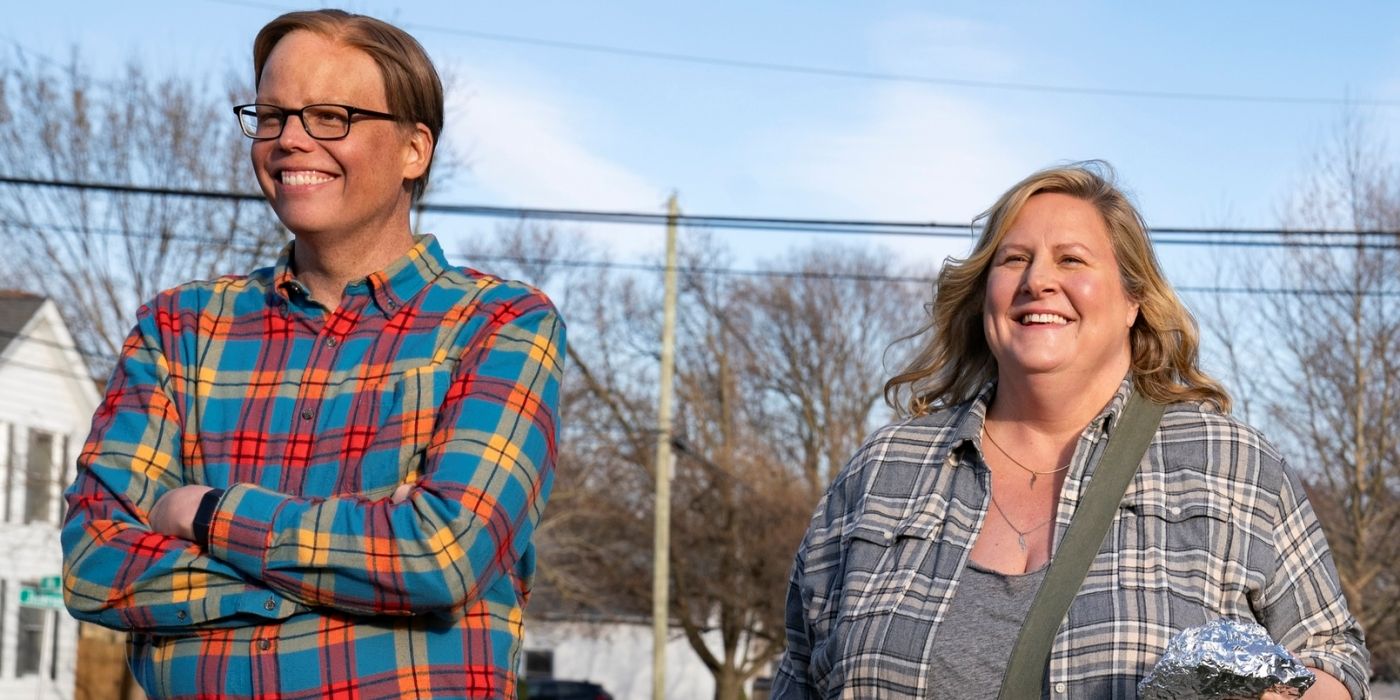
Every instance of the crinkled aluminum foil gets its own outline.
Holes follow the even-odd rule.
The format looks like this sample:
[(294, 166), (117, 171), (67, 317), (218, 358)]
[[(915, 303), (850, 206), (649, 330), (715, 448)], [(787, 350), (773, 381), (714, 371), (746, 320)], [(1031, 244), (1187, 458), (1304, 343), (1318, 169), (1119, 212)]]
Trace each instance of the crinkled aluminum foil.
[(1171, 640), (1166, 651), (1149, 675), (1138, 684), (1138, 692), (1141, 700), (1223, 700), (1239, 698), (1257, 698), (1265, 691), (1277, 691), (1289, 695), (1301, 694), (1315, 682), (1315, 676), (1283, 647), (1272, 640), (1265, 629), (1257, 623), (1225, 619), (1219, 619), (1202, 626), (1184, 630)]

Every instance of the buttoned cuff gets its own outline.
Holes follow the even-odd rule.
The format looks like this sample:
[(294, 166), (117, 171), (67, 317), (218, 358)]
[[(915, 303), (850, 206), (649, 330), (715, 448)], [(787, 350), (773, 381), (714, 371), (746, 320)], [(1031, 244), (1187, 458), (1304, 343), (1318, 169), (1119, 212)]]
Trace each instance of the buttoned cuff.
[(244, 574), (259, 579), (263, 579), (266, 556), (271, 547), (275, 521), (279, 512), (291, 499), (286, 495), (251, 484), (242, 483), (232, 485), (226, 490), (210, 521), (207, 553), (227, 563)]
[(1355, 665), (1346, 663), (1345, 659), (1340, 660), (1334, 655), (1316, 651), (1304, 650), (1294, 654), (1305, 666), (1324, 671), (1341, 681), (1354, 699), (1369, 697), (1365, 691), (1369, 681), (1363, 669), (1359, 669)]
[(193, 519), (192, 526), (194, 540), (203, 550), (208, 551), (209, 528), (210, 522), (221, 498), (224, 493), (224, 489), (211, 489), (203, 495)]

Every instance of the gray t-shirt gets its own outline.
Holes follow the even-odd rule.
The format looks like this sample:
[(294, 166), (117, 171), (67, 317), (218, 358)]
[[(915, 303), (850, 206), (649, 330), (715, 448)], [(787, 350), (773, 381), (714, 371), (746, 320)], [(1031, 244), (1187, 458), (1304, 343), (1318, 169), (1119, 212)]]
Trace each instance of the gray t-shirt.
[(969, 560), (943, 620), (934, 636), (930, 665), (930, 685), (935, 699), (962, 700), (997, 697), (1012, 649), (1048, 567), (1015, 576), (981, 568)]

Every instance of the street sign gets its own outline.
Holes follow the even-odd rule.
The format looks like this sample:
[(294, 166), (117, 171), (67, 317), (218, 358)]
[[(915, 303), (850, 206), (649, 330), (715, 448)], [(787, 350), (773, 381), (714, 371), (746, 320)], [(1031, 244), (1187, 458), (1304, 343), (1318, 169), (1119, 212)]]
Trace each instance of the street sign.
[(19, 595), (19, 604), (25, 607), (55, 609), (64, 609), (62, 594), (32, 587), (25, 586), (20, 588)]
[(46, 593), (56, 594), (61, 596), (61, 576), (53, 575), (55, 576), (46, 576), (41, 578), (39, 584), (39, 590)]

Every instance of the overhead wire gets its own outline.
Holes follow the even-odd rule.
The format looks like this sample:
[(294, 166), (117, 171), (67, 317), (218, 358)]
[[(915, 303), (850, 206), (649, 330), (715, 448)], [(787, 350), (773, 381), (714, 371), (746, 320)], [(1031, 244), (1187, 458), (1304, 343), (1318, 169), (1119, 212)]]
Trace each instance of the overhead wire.
[(11, 366), (54, 375), (63, 377), (88, 381), (97, 381), (101, 378), (39, 365), (29, 363), (11, 358), (6, 358), (0, 357), (0, 368), (7, 366)]
[[(779, 279), (812, 279), (858, 281), (889, 281), (895, 283), (932, 284), (939, 280), (934, 276), (915, 276), (911, 274), (880, 274), (817, 272), (813, 270), (749, 269), (738, 267), (678, 266), (678, 272), (748, 277), (775, 277)], [(596, 260), (514, 255), (484, 255), (463, 253), (454, 257), (464, 262), (475, 260), (489, 260), (514, 263), (518, 265), (545, 265), (561, 267), (587, 267), (591, 269), (629, 270), (633, 272), (665, 272), (666, 266), (655, 263), (621, 262), (614, 260)], [(214, 238), (175, 234), (159, 234), (105, 227), (64, 227), (0, 220), (0, 226), (13, 225), (35, 231), (61, 231), (122, 237), (129, 235), (146, 238), (164, 237), (187, 242), (224, 242)], [(1343, 295), (1352, 294), (1352, 290), (1312, 290), (1295, 287), (1254, 287), (1180, 286), (1175, 289), (1184, 293), (1219, 294), (1260, 294)], [(266, 252), (265, 248), (232, 248), (233, 252), (252, 253)]]
[[(691, 274), (717, 276), (744, 276), (764, 278), (792, 278), (891, 283), (912, 283), (935, 284), (937, 278), (916, 276), (726, 268), (699, 266), (678, 266), (676, 271)], [(1172, 287), (1176, 292), (1190, 294), (1232, 294), (1258, 296), (1353, 297), (1377, 297), (1400, 298), (1400, 290), (1366, 290), (1240, 287), (1181, 285)], [(482, 254), (454, 255), (459, 261), (486, 260), (498, 262), (511, 262), (524, 265), (550, 265), (567, 268), (612, 269), (648, 272), (665, 272), (666, 265), (597, 260)], [(105, 362), (115, 361), (117, 357), (103, 353), (98, 353), (27, 334), (0, 330), (0, 336), (78, 352), (81, 356)], [(0, 357), (0, 368), (7, 364), (77, 378), (92, 378)]]
[(114, 358), (108, 354), (85, 350), (77, 346), (51, 340), (28, 334), (0, 329), (0, 338), (18, 339), (44, 346), (65, 350), (72, 350), (84, 357), (107, 361)]
[[(1149, 227), (1155, 244), (1229, 247), (1385, 249), (1400, 249), (1400, 231), (1368, 230), (1261, 228)], [(978, 231), (974, 226), (950, 223), (847, 219), (833, 219), (683, 214), (674, 218), (680, 225), (725, 230), (758, 230), (792, 233), (848, 235), (932, 237), (968, 240)], [(563, 209), (421, 202), (414, 209), (426, 213), (504, 218), (660, 226), (672, 218), (661, 212)], [(0, 184), (110, 192), (124, 194), (203, 198), (231, 201), (262, 201), (259, 194), (33, 178), (0, 175)], [(1202, 235), (1218, 235), (1228, 238), (1201, 238)], [(1253, 240), (1270, 236), (1275, 240)], [(1344, 238), (1341, 242), (1328, 239)], [(1325, 240), (1298, 240), (1320, 238)]]
[[(936, 276), (885, 275), (869, 274), (726, 268), (682, 265), (676, 271), (691, 274), (744, 276), (778, 278), (827, 279), (835, 280), (936, 284)], [(1400, 290), (1366, 290), (1252, 287), (1173, 285), (1174, 290), (1185, 293), (1232, 294), (1271, 296), (1359, 296), (1400, 297)], [(584, 260), (502, 255), (463, 255), (468, 260), (477, 259), (531, 265), (553, 265), (561, 267), (604, 269), (624, 269), (633, 271), (664, 272), (668, 269), (663, 264), (626, 263), (598, 260)]]
[[(403, 28), (421, 32), (438, 33), (485, 41), (676, 63), (794, 75), (998, 91), (1196, 102), (1338, 106), (1357, 105), (1383, 107), (1400, 107), (1400, 100), (1379, 98), (1302, 96), (1095, 87), (1011, 81), (996, 81), (785, 63), (639, 48), (484, 31), (417, 22), (399, 22)], [(283, 12), (296, 8), (274, 4), (244, 0), (208, 0), (214, 3)]]

